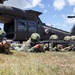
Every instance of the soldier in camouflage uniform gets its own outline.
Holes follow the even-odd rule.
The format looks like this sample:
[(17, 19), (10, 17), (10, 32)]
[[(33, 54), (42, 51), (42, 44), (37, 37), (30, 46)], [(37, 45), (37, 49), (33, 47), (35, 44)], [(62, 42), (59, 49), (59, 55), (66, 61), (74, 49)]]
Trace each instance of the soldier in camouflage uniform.
[(33, 33), (29, 39), (30, 40), (26, 40), (28, 41), (23, 45), (20, 47), (16, 47), (15, 50), (19, 51), (32, 52), (46, 52), (44, 50), (44, 46), (43, 48), (44, 44), (37, 44), (35, 43), (40, 41), (40, 35), (37, 33)]
[(72, 47), (71, 48), (70, 40), (71, 42), (71, 37), (69, 36), (65, 36), (64, 39), (65, 42), (70, 42), (64, 46), (61, 50), (62, 52), (69, 51), (70, 51)]
[(64, 41), (70, 41), (71, 39), (71, 37), (69, 36), (65, 36), (64, 39)]
[(9, 52), (9, 46), (8, 41), (7, 43), (5, 39), (6, 33), (2, 30), (0, 30), (0, 53), (3, 53), (8, 54)]
[[(54, 42), (59, 39), (57, 35), (53, 34), (54, 35), (51, 35), (49, 39), (51, 42), (49, 44), (49, 51), (57, 51), (57, 47), (55, 46), (57, 46)], [(48, 50), (48, 44), (45, 44), (44, 46), (45, 50)]]
[(52, 41), (52, 51), (59, 51), (61, 47), (61, 45), (60, 44), (56, 44), (55, 41), (56, 41), (60, 38), (56, 35), (54, 34), (50, 36), (50, 40)]
[[(72, 42), (71, 47), (71, 51), (75, 51), (75, 43), (73, 44)], [(73, 34), (71, 37), (71, 41), (74, 42), (75, 42), (75, 36)]]
[(75, 36), (73, 34), (71, 37), (72, 42), (73, 41), (75, 41)]
[(57, 35), (54, 34), (50, 36), (50, 40), (54, 40), (52, 41), (57, 40), (59, 39)]
[(40, 35), (37, 33), (33, 33), (27, 42), (26, 41), (25, 47), (25, 51), (28, 52), (45, 52), (44, 48), (44, 44), (37, 44), (35, 43), (40, 41)]

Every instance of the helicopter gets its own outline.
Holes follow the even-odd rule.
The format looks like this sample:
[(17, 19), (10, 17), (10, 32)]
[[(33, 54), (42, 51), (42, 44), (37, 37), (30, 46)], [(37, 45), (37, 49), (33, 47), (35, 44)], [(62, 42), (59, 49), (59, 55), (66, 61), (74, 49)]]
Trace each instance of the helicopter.
[[(36, 32), (40, 34), (41, 38), (41, 40), (48, 40), (49, 38), (53, 33), (59, 36), (59, 39), (63, 39), (65, 36), (69, 35), (69, 32), (59, 29), (53, 27), (51, 26), (53, 25), (49, 26), (44, 23), (42, 23), (41, 18), (40, 20), (39, 15), (43, 14), (42, 13), (34, 10), (24, 10), (14, 7), (10, 6), (6, 6), (2, 4), (0, 4), (0, 23), (4, 23), (4, 31), (5, 31), (7, 35), (6, 34), (6, 38), (15, 40), (16, 41), (24, 41), (28, 39), (31, 35), (31, 34)], [(4, 0), (0, 0), (1, 1), (6, 1)]]

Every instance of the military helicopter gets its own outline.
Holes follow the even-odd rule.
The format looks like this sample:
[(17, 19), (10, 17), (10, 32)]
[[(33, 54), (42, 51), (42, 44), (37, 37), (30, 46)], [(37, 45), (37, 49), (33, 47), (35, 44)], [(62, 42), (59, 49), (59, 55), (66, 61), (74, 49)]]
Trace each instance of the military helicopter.
[[(8, 34), (5, 36), (9, 39), (12, 39), (18, 41), (22, 41), (26, 40), (30, 37), (32, 33), (36, 32), (40, 34), (41, 38), (41, 40), (48, 40), (49, 38), (53, 33), (59, 36), (60, 39), (62, 39), (65, 37), (63, 36), (69, 35), (69, 32), (61, 30), (62, 29), (58, 29), (51, 26), (53, 25), (49, 26), (47, 26), (44, 22), (43, 24), (39, 17), (39, 15), (43, 14), (42, 13), (37, 11), (31, 10), (24, 10), (10, 6), (6, 6), (2, 4), (1, 3), (0, 5), (0, 23), (4, 23), (4, 31)], [(0, 0), (1, 2), (2, 3), (6, 0)]]

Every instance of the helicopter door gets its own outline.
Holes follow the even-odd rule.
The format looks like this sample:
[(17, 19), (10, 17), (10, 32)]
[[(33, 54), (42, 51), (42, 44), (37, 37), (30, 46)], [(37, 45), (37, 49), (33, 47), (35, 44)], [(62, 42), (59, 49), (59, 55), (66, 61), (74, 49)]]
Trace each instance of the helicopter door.
[(4, 24), (4, 31), (5, 31), (7, 35), (5, 36), (9, 39), (13, 39), (14, 38), (14, 34), (15, 30), (14, 23), (12, 20), (11, 22), (5, 23)]

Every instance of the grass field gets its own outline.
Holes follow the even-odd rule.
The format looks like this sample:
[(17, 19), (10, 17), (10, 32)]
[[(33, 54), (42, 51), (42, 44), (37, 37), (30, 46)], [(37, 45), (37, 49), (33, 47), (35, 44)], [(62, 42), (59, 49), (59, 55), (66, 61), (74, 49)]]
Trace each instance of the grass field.
[(7, 55), (3, 54), (0, 54), (0, 75), (75, 75), (75, 52), (53, 52), (37, 53), (29, 53), (21, 52), (13, 51), (12, 49), (11, 54)]

